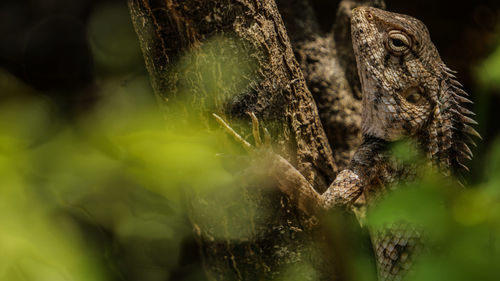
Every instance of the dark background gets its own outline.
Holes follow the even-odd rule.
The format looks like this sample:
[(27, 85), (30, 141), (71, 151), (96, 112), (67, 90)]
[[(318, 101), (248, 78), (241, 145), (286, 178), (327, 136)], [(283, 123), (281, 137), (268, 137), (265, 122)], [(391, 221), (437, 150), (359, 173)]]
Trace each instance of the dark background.
[[(0, 66), (35, 88), (44, 92), (64, 91), (73, 93), (54, 97), (72, 108), (77, 106), (85, 95), (82, 91), (93, 87), (98, 73), (95, 66), (87, 32), (89, 20), (93, 13), (110, 3), (125, 6), (125, 1), (115, 0), (74, 0), (70, 1), (60, 0), (3, 0), (0, 4)], [(471, 68), (489, 54), (495, 46), (497, 36), (496, 32), (500, 19), (500, 2), (492, 0), (488, 1), (424, 1), (386, 1), (388, 10), (413, 16), (423, 21), (429, 29), (433, 40), (443, 59), (451, 68), (459, 71), (460, 79), (473, 96), (474, 79), (471, 73)], [(324, 31), (328, 31), (333, 22), (338, 1), (312, 0)], [(122, 69), (122, 71), (138, 71), (143, 68), (140, 64), (132, 69)], [(133, 27), (128, 23), (130, 29)]]
[[(92, 105), (96, 98), (92, 93), (97, 81), (102, 76), (145, 72), (140, 57), (136, 53), (133, 61), (118, 68), (103, 72), (95, 62), (89, 40), (89, 22), (95, 13), (110, 6), (126, 8), (125, 1), (113, 0), (22, 0), (3, 0), (0, 4), (0, 67), (19, 78), (32, 87), (44, 93), (59, 104), (62, 113), (71, 116)], [(498, 40), (498, 28), (500, 20), (500, 1), (424, 1), (386, 1), (388, 10), (411, 15), (423, 21), (430, 30), (431, 36), (443, 59), (449, 67), (459, 72), (459, 79), (475, 101), (477, 87), (473, 68), (492, 52)], [(490, 122), (496, 118), (492, 115), (499, 103), (499, 95), (490, 95), (489, 108), (483, 109), (479, 118), (482, 122), (480, 128), (486, 142), (495, 135), (500, 125), (496, 122)], [(313, 0), (322, 29), (328, 31), (332, 25), (338, 1)], [(132, 25), (127, 21), (126, 28), (132, 30)]]

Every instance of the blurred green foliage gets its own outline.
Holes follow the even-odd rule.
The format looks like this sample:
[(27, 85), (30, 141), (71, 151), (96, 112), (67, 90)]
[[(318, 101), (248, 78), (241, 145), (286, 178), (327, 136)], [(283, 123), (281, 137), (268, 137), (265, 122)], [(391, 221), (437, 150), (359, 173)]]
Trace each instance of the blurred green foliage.
[[(474, 69), (474, 73), (478, 84), (482, 87), (499, 90), (500, 86), (500, 43), (497, 43), (489, 56), (477, 65)], [(497, 35), (497, 41), (500, 42), (500, 35)]]
[[(238, 178), (230, 173), (218, 153), (228, 149), (227, 136), (221, 132), (207, 132), (203, 125), (178, 126), (167, 129), (153, 97), (147, 76), (142, 72), (137, 72), (137, 65), (142, 66), (142, 60), (126, 7), (106, 5), (96, 11), (89, 24), (89, 35), (99, 75), (98, 85), (99, 103), (88, 113), (71, 123), (58, 117), (50, 101), (6, 72), (0, 72), (0, 219), (0, 280), (10, 281), (25, 280), (152, 280), (199, 280), (204, 278), (199, 261), (182, 268), (184, 252), (184, 242), (193, 234), (190, 218), (214, 228), (213, 239), (245, 240), (250, 234), (236, 223), (231, 230), (221, 218), (238, 216), (240, 225), (263, 224), (273, 214), (262, 212), (257, 221), (249, 221), (247, 212), (260, 212), (241, 199)], [(430, 247), (407, 280), (500, 280), (500, 143), (498, 139), (485, 149), (488, 153), (481, 179), (476, 186), (461, 189), (432, 172), (424, 171), (424, 177), (392, 193), (371, 212), (367, 220), (368, 227), (376, 228), (402, 220), (421, 225), (427, 234)], [(245, 67), (240, 68), (241, 53), (230, 52), (229, 57), (238, 57), (219, 69), (216, 58), (229, 55), (223, 44), (237, 44), (228, 39), (220, 38), (208, 43), (204, 52), (187, 55), (179, 64), (178, 71), (187, 75), (181, 79), (184, 93), (197, 86), (206, 94), (226, 91), (228, 96), (236, 93), (249, 81), (252, 70), (251, 59), (243, 57)], [(489, 87), (500, 87), (500, 46), (479, 68), (477, 81)], [(188, 216), (185, 198), (193, 190), (208, 197), (213, 196), (224, 202), (232, 202), (228, 208), (217, 208), (208, 203), (196, 205)], [(363, 255), (351, 254), (352, 261), (345, 261), (361, 280), (374, 280), (372, 265)], [(300, 280), (306, 274), (313, 281), (319, 276), (312, 265), (305, 262), (301, 266), (285, 268), (278, 280)], [(394, 151), (403, 161), (410, 162), (419, 157), (404, 146), (397, 146)], [(203, 74), (197, 78), (189, 69), (195, 60)]]
[[(143, 100), (150, 94), (146, 78), (142, 77), (128, 83), (125, 87), (114, 81), (103, 87), (106, 96), (93, 112), (71, 127), (52, 115), (50, 104), (38, 97), (25, 97), (21, 100), (11, 98), (3, 101), (0, 116), (0, 156), (1, 190), (0, 203), (2, 222), (0, 237), (0, 280), (109, 280), (108, 275), (125, 274), (142, 276), (141, 280), (166, 280), (170, 267), (177, 266), (181, 241), (190, 230), (180, 199), (180, 189), (186, 185), (199, 186), (209, 189), (228, 181), (228, 175), (219, 165), (209, 139), (193, 134), (186, 136), (181, 133), (165, 131), (153, 102)], [(137, 263), (137, 268), (119, 269), (120, 273), (103, 270), (116, 258), (127, 264)], [(114, 243), (122, 244), (126, 253), (115, 252), (112, 244), (101, 247), (98, 243), (112, 233)], [(81, 227), (86, 225), (104, 233), (89, 233)], [(95, 253), (104, 249), (109, 254)], [(140, 269), (143, 265), (151, 268)], [(9, 76), (8, 81), (16, 80)]]
[[(497, 280), (500, 276), (500, 248), (498, 244), (500, 237), (500, 198), (499, 188), (500, 184), (498, 176), (489, 178), (479, 186), (463, 189), (458, 184), (430, 171), (422, 171), (423, 175), (416, 181), (401, 187), (392, 192), (368, 214), (368, 227), (377, 229), (400, 222), (408, 223), (420, 227), (425, 238), (427, 248), (417, 262), (415, 269), (406, 280)], [(489, 161), (486, 166), (498, 170), (498, 166)], [(498, 161), (498, 153), (490, 160)], [(498, 150), (498, 142), (493, 149)]]

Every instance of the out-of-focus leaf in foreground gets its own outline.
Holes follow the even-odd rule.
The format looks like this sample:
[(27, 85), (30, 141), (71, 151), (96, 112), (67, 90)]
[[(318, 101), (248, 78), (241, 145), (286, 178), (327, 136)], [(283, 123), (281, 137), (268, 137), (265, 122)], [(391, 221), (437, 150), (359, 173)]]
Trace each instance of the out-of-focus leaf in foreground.
[[(403, 222), (410, 224), (420, 231), (426, 248), (424, 252), (417, 260), (416, 265), (405, 280), (497, 280), (500, 276), (500, 271), (497, 266), (500, 261), (500, 249), (497, 242), (500, 237), (500, 202), (499, 183), (496, 176), (489, 177), (487, 181), (478, 186), (468, 186), (464, 189), (454, 180), (435, 171), (423, 170), (416, 180), (400, 186), (391, 192), (369, 213), (368, 220), (369, 227), (377, 229)], [(492, 153), (487, 167), (497, 169), (499, 143), (492, 145)]]
[[(1, 71), (2, 103), (0, 107), (0, 161), (1, 187), (0, 206), (2, 221), (0, 236), (0, 280), (102, 280), (118, 278), (126, 273), (128, 280), (167, 280), (182, 258), (183, 241), (193, 233), (188, 217), (195, 216), (199, 227), (208, 226), (214, 239), (249, 239), (248, 224), (260, 222), (253, 217), (257, 211), (254, 206), (247, 205), (239, 187), (238, 179), (227, 170), (219, 154), (228, 144), (228, 136), (222, 131), (209, 131), (205, 124), (178, 119), (194, 104), (182, 104), (191, 101), (190, 91), (198, 87), (207, 96), (206, 103), (219, 106), (218, 91), (233, 95), (245, 84), (236, 78), (249, 71), (249, 66), (241, 65), (235, 55), (237, 48), (223, 48), (232, 41), (224, 38), (215, 38), (206, 44), (205, 48), (189, 54), (180, 63), (179, 69), (187, 88), (182, 88), (186, 96), (173, 105), (184, 105), (171, 108), (166, 121), (162, 116), (152, 94), (148, 79), (144, 75), (112, 76), (121, 73), (116, 70), (123, 66), (104, 52), (118, 47), (105, 38), (117, 36), (126, 42), (129, 37), (98, 28), (114, 18), (107, 17), (106, 13), (114, 15), (115, 7), (108, 7), (92, 17), (90, 31), (97, 64), (110, 76), (99, 81), (98, 90), (99, 102), (87, 113), (70, 123), (59, 118), (50, 102), (15, 78)], [(203, 75), (195, 77), (186, 61), (197, 61)], [(133, 48), (117, 55), (120, 57), (134, 57)], [(217, 202), (234, 202), (223, 208), (218, 207)], [(191, 276), (199, 276), (200, 268), (194, 268)], [(221, 61), (228, 61), (219, 68), (215, 64)], [(229, 225), (222, 217), (230, 217), (232, 221)], [(207, 112), (216, 109), (209, 105)], [(230, 143), (239, 151), (238, 144)]]
[(485, 59), (475, 68), (475, 72), (476, 78), (479, 83), (478, 84), (484, 87), (496, 89), (500, 89), (500, 44), (497, 44), (496, 48), (493, 51), (489, 56)]
[(46, 202), (44, 197), (45, 193), (34, 179), (33, 174), (36, 170), (32, 148), (46, 139), (50, 117), (48, 104), (42, 99), (27, 95), (22, 102), (13, 98), (20, 88), (26, 88), (14, 78), (2, 72), (0, 81), (10, 83), (1, 87), (7, 91), (2, 94), (3, 102), (0, 111), (0, 217), (1, 224), (0, 237), (0, 280), (105, 280), (105, 275), (100, 265), (95, 258), (95, 254), (80, 234), (76, 225), (53, 205)]

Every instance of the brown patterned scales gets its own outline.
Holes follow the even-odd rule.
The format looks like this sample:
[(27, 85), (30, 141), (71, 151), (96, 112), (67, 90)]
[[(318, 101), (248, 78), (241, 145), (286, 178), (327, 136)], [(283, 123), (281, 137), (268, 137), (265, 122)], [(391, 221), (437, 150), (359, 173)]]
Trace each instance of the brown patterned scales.
[[(340, 172), (324, 194), (319, 194), (307, 180), (285, 159), (274, 153), (265, 153), (270, 164), (269, 174), (275, 177), (282, 192), (286, 193), (303, 210), (309, 213), (338, 206), (346, 206), (355, 212), (362, 219), (365, 207), (371, 204), (396, 182), (407, 178), (412, 172), (405, 168), (401, 169), (388, 155), (387, 148), (389, 143), (405, 138), (414, 140), (432, 163), (447, 175), (456, 174), (467, 167), (461, 163), (466, 159), (471, 159), (472, 154), (466, 143), (475, 144), (469, 135), (481, 137), (470, 125), (477, 123), (468, 116), (474, 114), (460, 104), (471, 103), (450, 69), (445, 66), (431, 40), (427, 29), (422, 22), (414, 18), (369, 7), (358, 7), (352, 11), (351, 26), (352, 38), (363, 95), (363, 143), (357, 150), (347, 169)], [(421, 246), (419, 229), (403, 222), (371, 233), (380, 280), (400, 280), (410, 267)], [(214, 114), (217, 121), (239, 142), (247, 149), (252, 150), (252, 145), (247, 142), (218, 116)], [(258, 121), (254, 114), (250, 113), (257, 147), (264, 145), (260, 139)]]
[(429, 159), (433, 160), (444, 172), (448, 171), (457, 172), (461, 169), (468, 169), (462, 163), (464, 159), (469, 159), (473, 156), (466, 143), (474, 144), (469, 135), (481, 136), (468, 124), (478, 124), (467, 115), (474, 115), (471, 111), (461, 106), (462, 103), (471, 103), (450, 69), (444, 64), (431, 40), (426, 26), (420, 21), (412, 17), (367, 7), (361, 7), (352, 10), (351, 27), (353, 45), (363, 92), (363, 130), (365, 134), (377, 137), (387, 141), (397, 140), (404, 136), (412, 136), (417, 140), (426, 153)]
[[(420, 21), (412, 17), (367, 7), (360, 7), (352, 11), (351, 28), (353, 45), (363, 92), (363, 130), (364, 134), (390, 142), (409, 136), (413, 138), (431, 161), (446, 175), (459, 175), (462, 169), (469, 170), (462, 163), (464, 159), (471, 159), (472, 155), (467, 143), (475, 144), (469, 135), (480, 136), (469, 124), (478, 124), (468, 116), (474, 114), (460, 104), (471, 103), (450, 69), (444, 64), (431, 40), (426, 26)], [(381, 280), (400, 280), (411, 264), (413, 258), (419, 250), (421, 241), (419, 231), (410, 225), (402, 225), (392, 226), (371, 235), (378, 264), (378, 271)]]

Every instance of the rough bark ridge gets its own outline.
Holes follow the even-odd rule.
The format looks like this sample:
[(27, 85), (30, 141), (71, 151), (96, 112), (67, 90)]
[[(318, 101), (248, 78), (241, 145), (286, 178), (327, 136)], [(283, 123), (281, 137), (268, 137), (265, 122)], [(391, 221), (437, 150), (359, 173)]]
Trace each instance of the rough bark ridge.
[(237, 38), (251, 57), (256, 60), (257, 68), (254, 76), (248, 79), (245, 91), (229, 101), (230, 92), (210, 93), (208, 88), (191, 89), (190, 94), (196, 96), (193, 100), (209, 99), (222, 100), (228, 103), (214, 103), (215, 107), (201, 108), (204, 113), (208, 110), (224, 111), (233, 117), (243, 117), (246, 111), (252, 111), (265, 120), (278, 121), (281, 130), (272, 130), (279, 133), (280, 145), (288, 147), (283, 153), (297, 153), (288, 156), (304, 175), (318, 186), (327, 186), (335, 174), (336, 169), (328, 142), (320, 121), (316, 118), (317, 112), (299, 67), (296, 61), (280, 16), (273, 1), (157, 1), (129, 1), (130, 10), (145, 56), (146, 66), (151, 74), (153, 86), (160, 100), (165, 101), (168, 108), (168, 100), (187, 93), (181, 90), (197, 84), (198, 81), (180, 81), (178, 72), (173, 71), (180, 56), (188, 50), (194, 50), (215, 35), (224, 35)]
[[(352, 151), (359, 142), (359, 94), (351, 89), (357, 78), (349, 73), (348, 69), (356, 66), (343, 62), (341, 54), (349, 58), (349, 51), (338, 52), (338, 48), (350, 48), (350, 37), (341, 37), (335, 43), (332, 34), (321, 34), (315, 22), (314, 13), (307, 1), (280, 1), (286, 27), (274, 1), (262, 0), (220, 0), (214, 1), (192, 0), (128, 0), (131, 16), (138, 36), (155, 93), (166, 113), (166, 119), (172, 119), (170, 113), (179, 106), (189, 106), (185, 109), (208, 127), (214, 124), (210, 114), (215, 112), (226, 117), (232, 124), (243, 123), (249, 124), (248, 111), (254, 112), (271, 131), (275, 150), (289, 161), (321, 192), (326, 189), (340, 167), (346, 164)], [(192, 224), (199, 241), (208, 276), (218, 280), (238, 280), (271, 279), (281, 276), (297, 265), (309, 264), (321, 279), (346, 279), (334, 258), (326, 258), (318, 254), (322, 252), (315, 241), (319, 239), (310, 219), (295, 208), (286, 197), (256, 182), (248, 180), (233, 188), (242, 200), (226, 203), (216, 194), (209, 198), (193, 198)], [(227, 65), (252, 65), (239, 75), (230, 75), (222, 70)], [(339, 9), (337, 24), (348, 30), (349, 9)], [(231, 214), (235, 204), (242, 205), (248, 224)], [(206, 217), (207, 209), (222, 209), (221, 217), (215, 219)], [(244, 235), (232, 236), (230, 228), (239, 228)], [(307, 270), (301, 280), (315, 279)], [(355, 1), (343, 1), (340, 5), (360, 5)], [(294, 51), (300, 62), (295, 59)]]
[(335, 23), (329, 33), (322, 32), (315, 15), (315, 11), (307, 0), (278, 0), (277, 2), (293, 46), (294, 52), (304, 74), (308, 86), (316, 102), (322, 123), (331, 146), (338, 169), (342, 170), (349, 162), (356, 148), (360, 145), (361, 137), (361, 98), (359, 82), (350, 34), (350, 11), (355, 7), (361, 5), (379, 7), (385, 7), (384, 2), (379, 0), (361, 1), (340, 1), (338, 9), (336, 13), (332, 11), (332, 16), (335, 16)]

